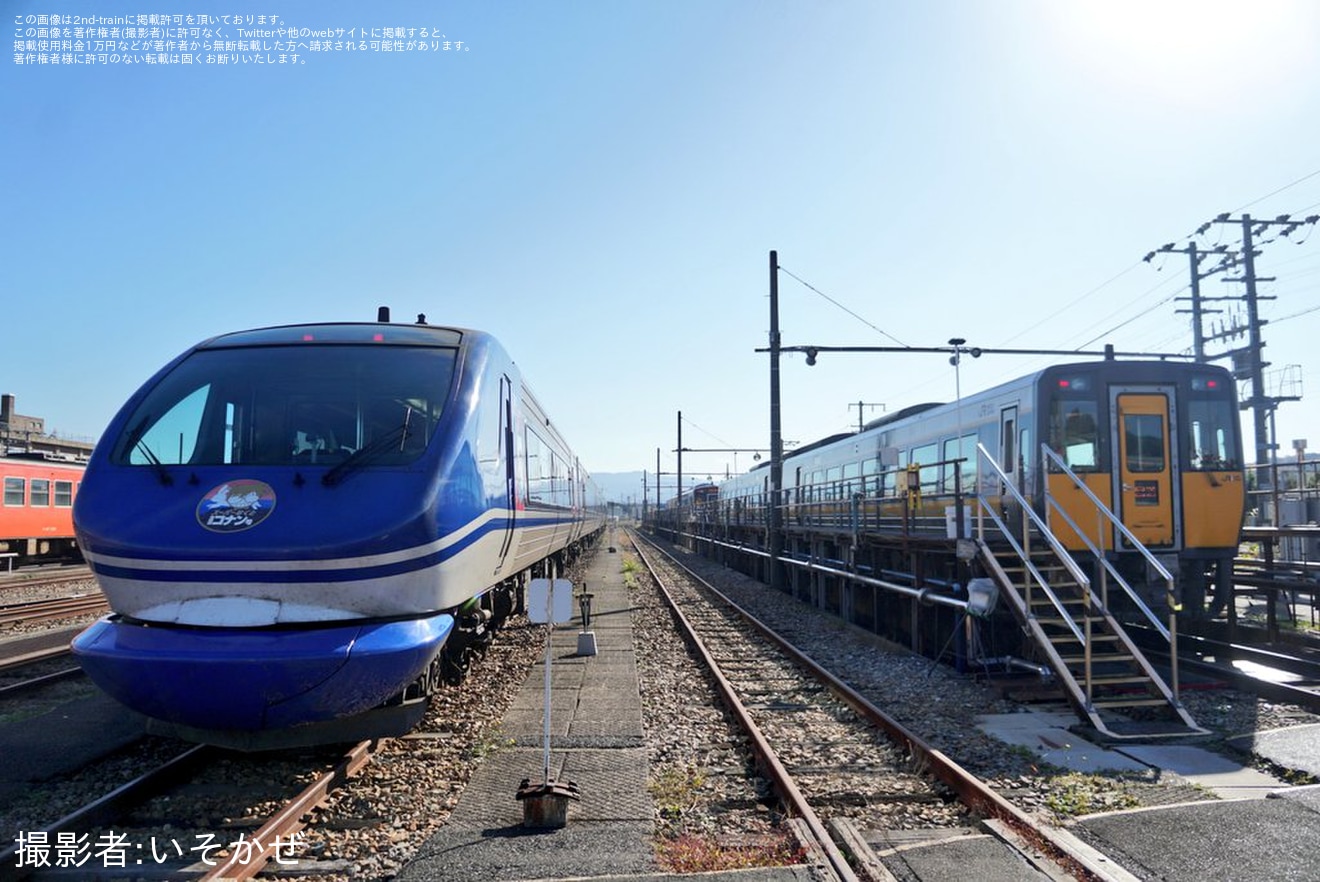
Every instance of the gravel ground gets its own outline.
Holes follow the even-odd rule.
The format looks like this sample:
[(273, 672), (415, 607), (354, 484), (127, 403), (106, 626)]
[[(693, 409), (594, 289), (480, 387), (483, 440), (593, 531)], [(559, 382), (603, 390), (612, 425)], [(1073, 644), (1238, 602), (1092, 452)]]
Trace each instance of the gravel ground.
[[(722, 566), (677, 549), (680, 559), (749, 611), (796, 642), (800, 648), (833, 671), (886, 712), (1027, 811), (1055, 822), (1098, 811), (1215, 798), (1178, 776), (1159, 772), (1085, 775), (1047, 765), (1021, 748), (1010, 747), (976, 728), (977, 716), (1017, 712), (1023, 709), (976, 680), (885, 643)], [(1183, 702), (1199, 724), (1213, 733), (1197, 745), (1242, 759), (1224, 744), (1227, 738), (1247, 732), (1320, 722), (1320, 717), (1291, 705), (1275, 704), (1233, 689), (1183, 690)]]
[[(723, 567), (680, 552), (683, 560), (772, 626), (780, 627), (814, 658), (835, 670), (879, 706), (1027, 810), (1056, 821), (1080, 813), (1213, 797), (1175, 777), (1157, 774), (1086, 776), (1044, 766), (1024, 751), (1001, 744), (975, 728), (975, 716), (1021, 710), (974, 680), (890, 646)], [(499, 728), (505, 711), (544, 650), (544, 628), (515, 617), (463, 686), (441, 692), (420, 728), (407, 738), (386, 740), (372, 763), (313, 817), (298, 855), (318, 858), (317, 879), (387, 881), (447, 819), (477, 765), (510, 744)], [(652, 767), (650, 788), (656, 802), (658, 843), (685, 836), (705, 838), (728, 850), (769, 850), (780, 842), (765, 783), (754, 773), (743, 741), (718, 706), (706, 678), (691, 659), (645, 575), (633, 575), (634, 619), (646, 736)], [(1252, 730), (1319, 722), (1320, 718), (1293, 707), (1276, 705), (1230, 690), (1184, 693), (1193, 716), (1220, 739)], [(136, 773), (132, 762), (121, 758), (105, 771), (51, 784), (40, 813), (59, 817), (69, 807), (106, 792)], [(621, 565), (628, 567), (628, 543), (619, 540)], [(42, 819), (28, 814), (22, 822), (29, 827)]]

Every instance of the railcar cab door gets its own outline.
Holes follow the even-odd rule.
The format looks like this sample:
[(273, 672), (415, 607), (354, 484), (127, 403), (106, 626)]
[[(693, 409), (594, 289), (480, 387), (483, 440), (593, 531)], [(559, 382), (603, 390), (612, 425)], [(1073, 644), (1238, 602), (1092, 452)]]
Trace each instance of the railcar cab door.
[[(1114, 511), (1142, 544), (1148, 547), (1167, 549), (1180, 547), (1180, 503), (1177, 479), (1177, 447), (1170, 442), (1176, 430), (1175, 388), (1171, 386), (1133, 387), (1112, 386), (1109, 390), (1113, 438)], [(1132, 547), (1124, 538), (1119, 547)]]
[(516, 468), (514, 420), (512, 382), (508, 376), (502, 376), (500, 383), (500, 460), (504, 471), (505, 493), (505, 526), (496, 574), (502, 571), (513, 541), (515, 531), (518, 502), (516, 483)]
[(1021, 489), (1019, 466), (1021, 458), (1018, 446), (1018, 409), (1016, 405), (1001, 408), (1000, 415), (999, 464), (1013, 486)]

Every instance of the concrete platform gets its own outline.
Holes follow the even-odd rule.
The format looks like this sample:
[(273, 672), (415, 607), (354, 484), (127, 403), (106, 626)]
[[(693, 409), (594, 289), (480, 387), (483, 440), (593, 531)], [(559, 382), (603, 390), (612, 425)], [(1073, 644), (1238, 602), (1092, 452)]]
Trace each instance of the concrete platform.
[(1083, 817), (1068, 829), (1137, 878), (1177, 882), (1201, 882), (1205, 880), (1313, 880), (1319, 878), (1314, 847), (1320, 840), (1320, 787), (1292, 787), (1245, 764), (1253, 751), (1286, 767), (1311, 770), (1320, 763), (1320, 726), (1307, 726), (1247, 735), (1232, 741), (1244, 753), (1240, 760), (1193, 746), (1173, 744), (1118, 744), (1105, 749), (1067, 730), (1076, 717), (1062, 710), (999, 715), (981, 718), (980, 728), (1001, 740), (1026, 747), (1050, 763), (1087, 773), (1152, 768), (1175, 774), (1214, 793), (1221, 799)]
[(1138, 877), (1166, 882), (1244, 882), (1308, 880), (1317, 879), (1316, 843), (1320, 841), (1320, 789), (1312, 787), (1278, 791), (1270, 798), (1260, 800), (1214, 801), (1088, 817), (1071, 828), (1079, 837), (1097, 847)]
[[(502, 731), (515, 745), (490, 756), (475, 773), (445, 827), (425, 842), (412, 862), (395, 877), (400, 882), (459, 882), (592, 877), (596, 879), (676, 879), (660, 872), (654, 856), (655, 809), (647, 787), (648, 769), (632, 631), (631, 602), (623, 580), (621, 555), (609, 552), (608, 536), (589, 563), (583, 581), (594, 596), (590, 629), (595, 635), (596, 655), (578, 655), (581, 620), (554, 628), (551, 643), (551, 779), (577, 784), (579, 799), (568, 803), (566, 827), (546, 829), (523, 828), (523, 805), (514, 798), (523, 779), (541, 784), (545, 771), (543, 724), (545, 664), (541, 662), (529, 675), (503, 721)], [(770, 882), (818, 879), (811, 866), (712, 874), (701, 878)]]
[(1067, 709), (1042, 710), (1030, 709), (1025, 712), (979, 717), (978, 727), (998, 740), (1028, 748), (1043, 761), (1078, 772), (1089, 773), (1158, 770), (1175, 774), (1212, 792), (1221, 799), (1264, 798), (1277, 789), (1287, 787), (1287, 783), (1248, 766), (1245, 756), (1240, 760), (1194, 746), (1158, 743), (1098, 745), (1068, 729), (1077, 724), (1076, 715)]
[(1261, 732), (1250, 733), (1228, 740), (1233, 747), (1245, 753), (1253, 753), (1282, 767), (1301, 770), (1320, 778), (1320, 724), (1296, 726)]

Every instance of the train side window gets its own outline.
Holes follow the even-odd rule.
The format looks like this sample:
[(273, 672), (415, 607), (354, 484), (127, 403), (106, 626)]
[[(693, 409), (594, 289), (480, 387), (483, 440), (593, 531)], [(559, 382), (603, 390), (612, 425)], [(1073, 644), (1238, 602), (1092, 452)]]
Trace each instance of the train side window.
[(54, 484), (54, 502), (56, 507), (71, 507), (73, 503), (73, 482), (69, 481), (56, 481)]
[(4, 482), (4, 506), (23, 506), (26, 501), (26, 479), (21, 478), (5, 477)]
[(843, 468), (843, 476), (845, 480), (844, 490), (846, 497), (850, 497), (853, 493), (861, 491), (861, 483), (858, 479), (861, 474), (861, 467), (860, 463), (848, 463)]
[(38, 479), (32, 478), (29, 499), (29, 505), (36, 507), (46, 507), (50, 506), (50, 481), (47, 479)]
[(932, 492), (937, 488), (940, 477), (940, 467), (932, 464), (939, 461), (938, 444), (932, 443), (912, 450), (910, 457), (912, 463), (921, 465), (919, 482), (922, 492)]
[(842, 471), (841, 467), (835, 466), (827, 470), (826, 474), (827, 490), (827, 498), (832, 500), (841, 498), (842, 494), (842, 488), (840, 483), (842, 478)]
[(953, 493), (955, 489), (954, 480), (955, 471), (954, 460), (965, 459), (959, 466), (964, 491), (974, 490), (976, 485), (977, 460), (975, 435), (968, 435), (958, 439), (949, 439), (944, 442), (943, 458), (946, 462), (942, 484), (943, 492)]

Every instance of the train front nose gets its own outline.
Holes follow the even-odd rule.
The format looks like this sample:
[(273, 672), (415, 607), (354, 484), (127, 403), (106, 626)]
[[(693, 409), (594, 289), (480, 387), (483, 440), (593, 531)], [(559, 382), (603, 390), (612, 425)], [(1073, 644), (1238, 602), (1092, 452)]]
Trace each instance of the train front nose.
[(453, 630), (453, 616), (441, 614), (407, 621), (311, 628), (217, 629), (139, 624), (113, 616), (100, 620), (77, 637), (71, 647), (86, 673), (101, 689), (126, 706), (149, 717), (196, 729), (255, 731), (277, 729), (337, 719), (370, 710), (400, 692), (424, 672)]

